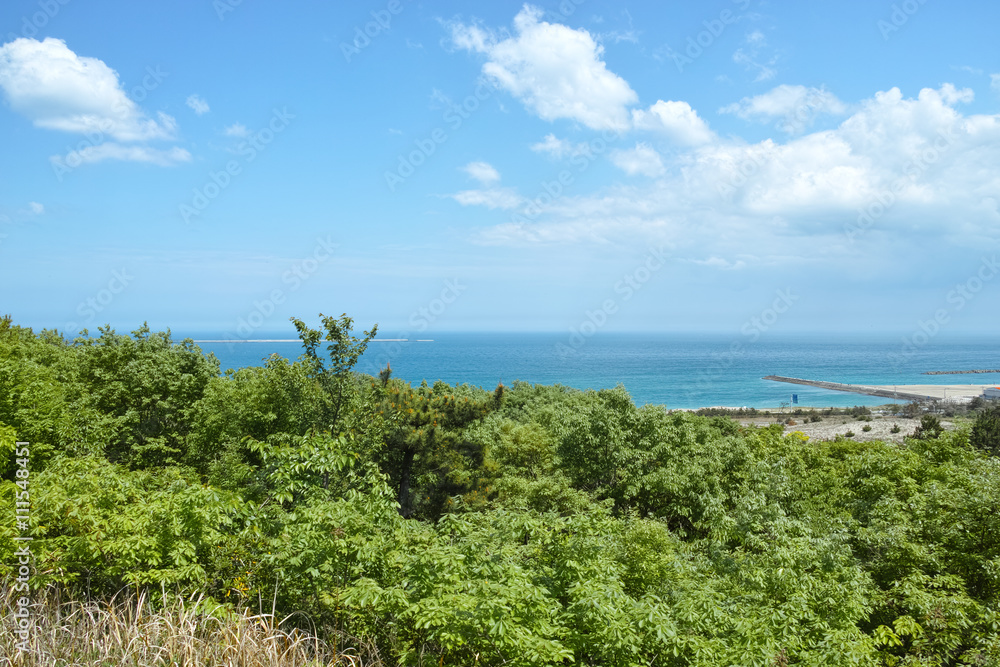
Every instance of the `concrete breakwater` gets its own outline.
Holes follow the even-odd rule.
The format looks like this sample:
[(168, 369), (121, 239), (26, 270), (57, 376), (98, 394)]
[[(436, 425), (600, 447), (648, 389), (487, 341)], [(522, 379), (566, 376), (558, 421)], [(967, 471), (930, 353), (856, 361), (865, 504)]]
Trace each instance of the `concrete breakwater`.
[(875, 386), (855, 385), (824, 381), (809, 380), (772, 375), (768, 375), (762, 379), (811, 386), (826, 389), (910, 401), (936, 401), (942, 399), (926, 394)]

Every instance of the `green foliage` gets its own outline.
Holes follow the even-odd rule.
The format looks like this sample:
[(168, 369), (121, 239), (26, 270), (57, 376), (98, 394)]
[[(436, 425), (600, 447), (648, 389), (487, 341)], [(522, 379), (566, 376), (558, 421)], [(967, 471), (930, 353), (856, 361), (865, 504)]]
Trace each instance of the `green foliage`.
[(190, 340), (173, 345), (169, 333), (151, 333), (144, 324), (132, 337), (116, 334), (109, 327), (101, 328), (99, 338), (77, 338), (80, 403), (103, 416), (99, 424), (106, 439), (104, 451), (108, 459), (136, 468), (157, 465), (173, 465), (181, 462), (185, 454), (185, 439), (192, 428), (192, 408), (201, 397), (211, 378), (218, 375), (218, 363), (214, 356), (205, 357)]
[(246, 444), (246, 438), (262, 441), (277, 435), (303, 436), (312, 428), (317, 415), (326, 410), (328, 399), (317, 382), (310, 377), (309, 366), (302, 362), (291, 363), (273, 355), (263, 367), (248, 367), (210, 380), (202, 397), (192, 407), (192, 427), (187, 439), (186, 463), (195, 467), (215, 485), (235, 489), (255, 484), (254, 470), (262, 461)]
[(926, 414), (921, 417), (921, 423), (916, 428), (912, 436), (918, 440), (933, 439), (939, 437), (944, 430), (937, 415)]
[[(319, 428), (337, 432), (347, 398), (346, 394), (351, 378), (351, 371), (377, 332), (377, 324), (360, 339), (352, 334), (353, 320), (345, 314), (338, 318), (319, 314), (324, 331), (310, 329), (301, 319), (291, 318), (304, 347), (303, 359), (310, 366), (312, 374), (317, 379), (329, 398), (329, 403), (317, 417), (314, 425)], [(326, 346), (326, 358), (320, 354), (320, 345), (323, 340), (329, 342)]]
[(40, 586), (50, 582), (81, 584), (94, 591), (113, 591), (127, 584), (174, 584), (190, 587), (206, 587), (209, 582), (206, 565), (214, 548), (242, 505), (239, 497), (202, 485), (179, 467), (159, 467), (134, 472), (96, 457), (58, 458), (43, 472), (32, 478), (33, 548), (40, 555), (32, 583)]
[(41, 470), (58, 445), (65, 450), (80, 453), (95, 445), (92, 435), (93, 431), (101, 431), (93, 424), (101, 421), (100, 416), (84, 411), (75, 412), (70, 406), (75, 397), (76, 360), (74, 352), (59, 335), (47, 331), (36, 336), (30, 329), (7, 326), (0, 328), (0, 422), (15, 429), (19, 439), (32, 443), (33, 463), (34, 470)]
[[(204, 594), (239, 609), (273, 606), (277, 615), (335, 638), (353, 636), (392, 663), (419, 665), (777, 666), (782, 665), (1000, 665), (1000, 468), (997, 464), (997, 412), (981, 413), (971, 431), (942, 432), (931, 414), (905, 446), (843, 439), (819, 443), (779, 425), (745, 429), (724, 415), (699, 415), (634, 404), (623, 387), (595, 392), (517, 383), (491, 391), (463, 385), (410, 386), (385, 372), (377, 379), (352, 371), (375, 329), (358, 339), (345, 317), (323, 319), (324, 333), (296, 321), (306, 354), (296, 363), (273, 357), (263, 366), (218, 375), (214, 359), (143, 327), (130, 338), (102, 328), (100, 337), (66, 342), (56, 334), (0, 325), (0, 513), (12, 518), (18, 486), (9, 455), (14, 438), (32, 441), (31, 516), (36, 589), (54, 583), (105, 597), (122, 586)], [(0, 524), (0, 577), (10, 580), (14, 533), (9, 518)]]
[(1000, 455), (1000, 406), (980, 412), (977, 416), (972, 428), (969, 439), (970, 445), (994, 456)]
[(397, 497), (403, 516), (437, 518), (453, 505), (452, 497), (476, 493), (489, 493), (478, 482), (476, 471), (484, 465), (483, 446), (465, 436), (466, 428), (484, 417), (499, 406), (496, 394), (492, 396), (481, 390), (453, 389), (444, 383), (414, 388), (398, 380), (389, 382), (379, 396), (381, 402), (379, 414), (386, 424), (384, 449), (377, 455), (382, 468), (389, 476), (397, 490)]

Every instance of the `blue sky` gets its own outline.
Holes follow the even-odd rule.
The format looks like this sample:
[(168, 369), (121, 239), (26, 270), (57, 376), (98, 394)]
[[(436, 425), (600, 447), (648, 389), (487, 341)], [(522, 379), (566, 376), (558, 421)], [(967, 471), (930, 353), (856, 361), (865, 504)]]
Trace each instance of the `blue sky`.
[(351, 3), (184, 0), (168, 3), (64, 0), (6, 1), (0, 10), (0, 307), (22, 325), (73, 332), (107, 323), (126, 331), (140, 325), (252, 337), (289, 329), (288, 318), (347, 312), (364, 329), (377, 322), (384, 336), (452, 331), (631, 331), (796, 332), (991, 333), (1000, 309), (1000, 212), (1000, 55), (995, 34), (1000, 5), (962, 0), (659, 3), (586, 1), (469, 3), (396, 0)]

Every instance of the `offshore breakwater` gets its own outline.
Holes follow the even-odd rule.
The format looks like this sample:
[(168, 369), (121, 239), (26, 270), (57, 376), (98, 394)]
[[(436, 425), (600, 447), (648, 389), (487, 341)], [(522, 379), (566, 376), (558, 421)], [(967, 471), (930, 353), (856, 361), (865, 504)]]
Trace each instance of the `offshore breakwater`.
[(935, 401), (942, 400), (941, 398), (921, 393), (903, 390), (889, 389), (877, 386), (855, 385), (824, 381), (818, 381), (772, 375), (768, 375), (762, 379), (811, 386), (831, 390), (862, 394), (873, 396), (912, 401)]

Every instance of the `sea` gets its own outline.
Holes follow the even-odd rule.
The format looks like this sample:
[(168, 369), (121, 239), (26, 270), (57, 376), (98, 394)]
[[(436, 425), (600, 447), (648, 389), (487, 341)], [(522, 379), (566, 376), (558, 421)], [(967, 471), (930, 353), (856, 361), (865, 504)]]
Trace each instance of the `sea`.
[[(598, 333), (588, 336), (552, 333), (442, 333), (424, 338), (377, 339), (371, 342), (355, 369), (373, 375), (389, 364), (394, 376), (415, 385), (425, 381), (475, 385), (491, 390), (501, 382), (509, 386), (515, 381), (595, 390), (623, 385), (637, 405), (655, 404), (678, 410), (717, 406), (767, 408), (783, 406), (841, 407), (883, 405), (894, 400), (762, 379), (768, 375), (866, 385), (941, 384), (1000, 385), (1000, 374), (926, 375), (927, 371), (1000, 369), (1000, 337), (935, 338), (911, 335), (901, 337), (851, 334), (742, 336), (680, 334)], [(203, 351), (217, 356), (222, 370), (262, 365), (272, 353), (293, 360), (302, 354), (301, 342), (288, 339), (286, 334), (236, 341), (231, 337), (189, 334)]]

